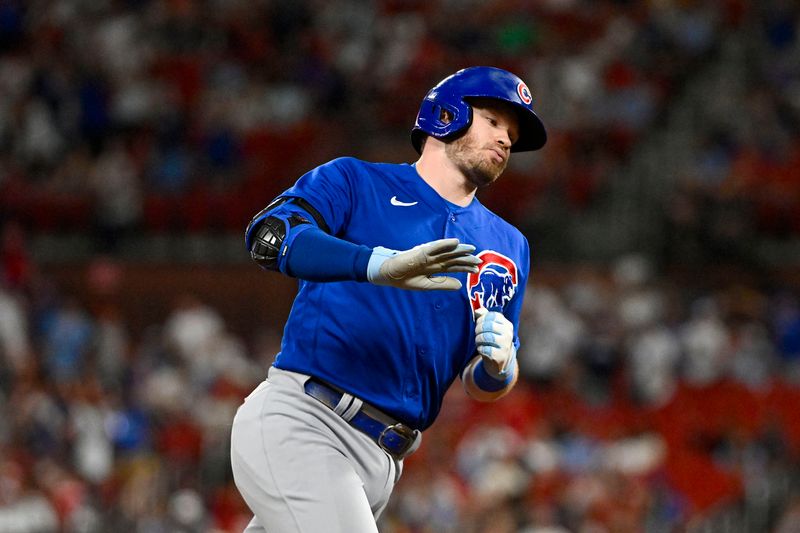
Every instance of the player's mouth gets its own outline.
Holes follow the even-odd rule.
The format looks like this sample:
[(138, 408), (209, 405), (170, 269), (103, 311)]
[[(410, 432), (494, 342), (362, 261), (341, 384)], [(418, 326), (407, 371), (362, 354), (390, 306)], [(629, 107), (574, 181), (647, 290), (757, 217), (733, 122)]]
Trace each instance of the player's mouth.
[(506, 152), (499, 148), (495, 148), (493, 147), (488, 149), (493, 155), (493, 159), (498, 163), (503, 163), (506, 159)]

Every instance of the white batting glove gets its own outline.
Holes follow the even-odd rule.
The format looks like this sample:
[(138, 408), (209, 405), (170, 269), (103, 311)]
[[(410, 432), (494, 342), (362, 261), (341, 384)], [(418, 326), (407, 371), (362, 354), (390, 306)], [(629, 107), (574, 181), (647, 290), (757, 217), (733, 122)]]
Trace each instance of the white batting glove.
[(516, 362), (516, 348), (514, 344), (514, 326), (501, 312), (490, 311), (482, 307), (475, 312), (476, 322), (475, 328), (477, 351), (481, 356), (487, 373), (494, 378), (502, 380), (508, 377), (514, 370)]
[(481, 260), (473, 255), (475, 247), (467, 244), (460, 244), (457, 238), (449, 238), (424, 243), (405, 251), (398, 251), (380, 247), (374, 248), (368, 264), (367, 273), (368, 282), (378, 285), (384, 285), (413, 290), (459, 290), (462, 285), (458, 279), (448, 276), (439, 276), (435, 274), (458, 272), (477, 272)]

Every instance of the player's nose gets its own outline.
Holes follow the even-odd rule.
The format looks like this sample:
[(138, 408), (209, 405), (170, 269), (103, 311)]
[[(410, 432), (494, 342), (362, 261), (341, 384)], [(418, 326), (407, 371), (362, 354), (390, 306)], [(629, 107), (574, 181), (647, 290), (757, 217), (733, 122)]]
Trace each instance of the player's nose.
[(507, 131), (501, 129), (496, 135), (495, 142), (500, 146), (506, 151), (510, 150), (512, 143), (509, 135)]

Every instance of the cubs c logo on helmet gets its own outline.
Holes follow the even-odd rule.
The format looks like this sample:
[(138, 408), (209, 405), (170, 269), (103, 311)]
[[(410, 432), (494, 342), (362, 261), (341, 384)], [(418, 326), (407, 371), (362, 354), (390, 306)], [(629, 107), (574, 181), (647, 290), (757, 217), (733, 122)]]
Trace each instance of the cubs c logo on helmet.
[(513, 297), (516, 291), (518, 283), (517, 266), (511, 259), (495, 251), (485, 250), (476, 255), (482, 260), (477, 273), (468, 273), (466, 286), (473, 313), (482, 306), (490, 310), (502, 309)]
[(532, 96), (530, 90), (524, 82), (520, 81), (517, 86), (517, 92), (521, 99), (526, 105), (530, 105), (532, 101)]

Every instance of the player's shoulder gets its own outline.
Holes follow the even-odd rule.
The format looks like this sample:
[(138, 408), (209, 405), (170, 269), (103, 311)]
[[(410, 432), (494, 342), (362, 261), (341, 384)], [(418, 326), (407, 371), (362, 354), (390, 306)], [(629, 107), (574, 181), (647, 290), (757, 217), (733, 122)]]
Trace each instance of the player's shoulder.
[(350, 156), (342, 156), (333, 159), (324, 164), (323, 166), (331, 166), (345, 168), (357, 168), (370, 164), (363, 160)]
[(367, 161), (351, 156), (343, 156), (334, 159), (323, 165), (328, 171), (333, 170), (342, 174), (353, 180), (390, 181), (407, 175), (411, 167), (407, 164), (402, 164), (382, 162), (373, 162)]
[(402, 164), (379, 162), (372, 162), (364, 160), (351, 156), (343, 156), (333, 159), (323, 166), (332, 166), (345, 169), (375, 171), (392, 171), (403, 166)]

